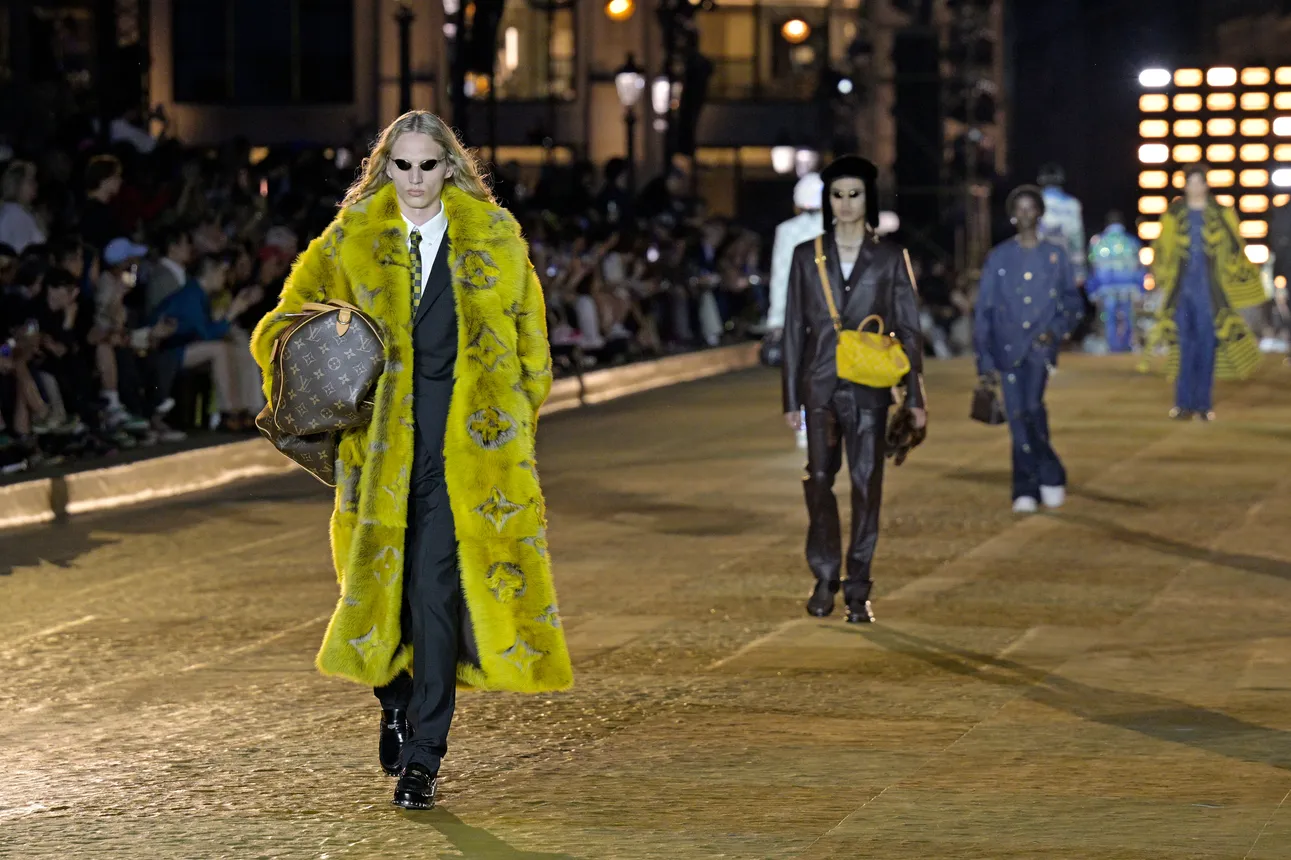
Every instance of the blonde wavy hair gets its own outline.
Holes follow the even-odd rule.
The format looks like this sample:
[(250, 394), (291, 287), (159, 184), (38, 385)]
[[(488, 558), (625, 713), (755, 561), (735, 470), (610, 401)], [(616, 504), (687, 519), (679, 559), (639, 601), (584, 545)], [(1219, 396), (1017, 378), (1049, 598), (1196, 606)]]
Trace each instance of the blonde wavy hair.
[(367, 199), (391, 182), (387, 172), (390, 154), (395, 143), (402, 135), (410, 133), (426, 134), (441, 146), (453, 174), (445, 181), (480, 201), (494, 202), (494, 198), (484, 176), (480, 163), (464, 147), (453, 130), (441, 119), (431, 112), (415, 110), (404, 114), (392, 122), (377, 138), (369, 155), (363, 160), (361, 173), (350, 187), (340, 205), (346, 207)]

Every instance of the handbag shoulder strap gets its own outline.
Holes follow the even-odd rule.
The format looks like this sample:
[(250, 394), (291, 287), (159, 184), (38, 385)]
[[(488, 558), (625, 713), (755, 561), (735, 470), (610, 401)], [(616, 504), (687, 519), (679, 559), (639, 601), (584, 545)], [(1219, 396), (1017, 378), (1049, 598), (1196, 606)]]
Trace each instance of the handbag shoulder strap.
[(835, 331), (841, 333), (842, 323), (833, 296), (826, 267), (826, 260), (823, 243), (823, 237), (818, 236), (815, 240), (815, 260), (819, 273), (822, 290), (827, 303)]

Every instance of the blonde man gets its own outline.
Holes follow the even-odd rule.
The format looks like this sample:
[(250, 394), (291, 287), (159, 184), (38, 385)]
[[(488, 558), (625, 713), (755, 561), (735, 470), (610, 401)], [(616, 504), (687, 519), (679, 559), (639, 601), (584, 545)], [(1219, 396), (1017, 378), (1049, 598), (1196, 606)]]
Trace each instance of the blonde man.
[[(407, 809), (430, 809), (455, 703), (455, 686), (536, 693), (568, 688), (572, 672), (556, 605), (546, 538), (545, 507), (533, 458), (537, 415), (552, 382), (543, 297), (515, 219), (495, 203), (474, 161), (444, 122), (429, 112), (412, 111), (383, 130), (333, 224), (298, 258), (277, 307), (255, 328), (251, 349), (262, 369), (268, 369), (273, 342), (304, 303), (338, 299), (354, 304), (378, 321), (386, 353), (386, 369), (376, 387), (372, 424), (345, 434), (340, 443), (330, 541), (342, 593), (316, 661), (320, 671), (374, 687), (382, 705), (380, 758), (383, 769), (399, 778), (392, 803)], [(265, 374), (265, 393), (271, 402), (271, 374)]]

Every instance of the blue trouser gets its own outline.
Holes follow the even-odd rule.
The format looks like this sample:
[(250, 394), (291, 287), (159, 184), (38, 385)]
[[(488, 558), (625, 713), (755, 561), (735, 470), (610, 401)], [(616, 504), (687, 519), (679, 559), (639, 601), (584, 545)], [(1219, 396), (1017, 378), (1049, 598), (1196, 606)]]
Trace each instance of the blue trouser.
[(1181, 289), (1175, 315), (1178, 332), (1180, 361), (1176, 387), (1176, 405), (1179, 409), (1194, 412), (1207, 412), (1211, 410), (1216, 346), (1213, 315), (1207, 290), (1187, 288), (1192, 285), (1184, 283)]
[(1066, 486), (1066, 472), (1050, 443), (1047, 413), (1043, 400), (1048, 374), (1045, 356), (1040, 350), (1034, 349), (1018, 365), (1004, 372), (1001, 381), (1012, 444), (1013, 498), (1027, 497), (1038, 498), (1040, 486)]
[(1128, 352), (1133, 350), (1134, 318), (1133, 300), (1121, 295), (1111, 294), (1101, 299), (1100, 303), (1105, 317), (1106, 336), (1110, 352)]

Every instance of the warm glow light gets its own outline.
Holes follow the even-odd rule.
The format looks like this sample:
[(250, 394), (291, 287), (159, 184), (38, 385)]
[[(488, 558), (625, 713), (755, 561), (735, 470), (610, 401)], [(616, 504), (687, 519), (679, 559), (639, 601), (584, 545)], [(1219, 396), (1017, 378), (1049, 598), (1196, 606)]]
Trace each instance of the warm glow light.
[(1278, 67), (1275, 72), (1275, 82), (1280, 85), (1291, 84), (1291, 67)]
[(1172, 186), (1177, 189), (1183, 189), (1186, 184), (1186, 176), (1183, 170), (1176, 170), (1173, 174), (1171, 180)]
[(1240, 149), (1240, 157), (1242, 161), (1251, 162), (1259, 162), (1268, 161), (1270, 154), (1269, 147), (1265, 144), (1245, 144)]
[(1251, 92), (1242, 94), (1240, 98), (1240, 105), (1243, 110), (1248, 111), (1256, 111), (1265, 110), (1269, 107), (1270, 101), (1269, 95), (1266, 93)]
[(1140, 264), (1146, 267), (1151, 266), (1154, 260), (1154, 249), (1150, 247), (1141, 247), (1139, 254)]
[(1208, 185), (1213, 188), (1222, 188), (1232, 186), (1236, 180), (1236, 175), (1234, 171), (1229, 169), (1209, 170), (1206, 175)]
[(1151, 221), (1140, 223), (1137, 231), (1140, 239), (1147, 241), (1155, 241), (1161, 234), (1162, 228), (1160, 222)]
[(1166, 120), (1153, 119), (1151, 120), (1143, 120), (1140, 124), (1140, 133), (1143, 138), (1163, 138), (1169, 135), (1170, 125)]
[(1262, 265), (1268, 262), (1270, 255), (1268, 247), (1262, 244), (1253, 244), (1246, 247), (1246, 255), (1251, 262), (1257, 265)]
[(779, 174), (788, 174), (794, 170), (795, 149), (791, 146), (776, 146), (771, 148), (770, 154), (773, 170)]
[(1156, 284), (1154, 276), (1150, 273), (1144, 276), (1144, 289), (1149, 292), (1155, 289)]
[(1262, 221), (1242, 221), (1239, 227), (1239, 233), (1244, 238), (1265, 238), (1268, 233), (1268, 226), (1266, 222)]
[(1145, 112), (1163, 112), (1167, 110), (1170, 102), (1168, 96), (1161, 94), (1147, 94), (1140, 97), (1139, 104), (1141, 110)]
[(1212, 137), (1224, 137), (1234, 135), (1237, 127), (1235, 120), (1228, 118), (1214, 118), (1207, 121), (1206, 127), (1208, 134)]
[(1291, 187), (1291, 169), (1284, 168), (1273, 171), (1271, 179), (1273, 184), (1279, 187)]
[(1173, 127), (1175, 136), (1188, 138), (1201, 136), (1203, 128), (1201, 121), (1194, 119), (1176, 120)]
[(1141, 72), (1139, 76), (1139, 81), (1142, 86), (1152, 88), (1157, 88), (1167, 86), (1171, 80), (1171, 75), (1169, 71), (1165, 69), (1155, 68), (1153, 69), (1146, 69)]
[(1207, 159), (1214, 163), (1220, 163), (1232, 161), (1236, 158), (1236, 148), (1231, 144), (1213, 144), (1207, 147), (1206, 154)]
[(805, 21), (796, 18), (785, 22), (781, 29), (781, 34), (785, 40), (791, 44), (800, 44), (809, 37), (811, 30), (809, 26)]
[(1270, 125), (1268, 119), (1258, 118), (1248, 118), (1241, 121), (1240, 127), (1241, 135), (1249, 137), (1264, 137), (1268, 135), (1270, 131)]
[(1202, 150), (1199, 145), (1191, 144), (1180, 144), (1173, 147), (1173, 158), (1176, 162), (1183, 163), (1193, 163), (1201, 160), (1202, 154)]
[(635, 11), (635, 4), (634, 0), (609, 0), (605, 6), (605, 13), (612, 21), (621, 22), (629, 20), (633, 15)]
[(1291, 161), (1291, 144), (1279, 144), (1273, 148), (1273, 159), (1279, 161)]
[(1277, 275), (1274, 279), (1274, 284), (1276, 288), (1281, 289), (1285, 289), (1287, 284), (1287, 280), (1285, 276), (1281, 275)]
[(1140, 161), (1146, 164), (1157, 164), (1166, 162), (1169, 158), (1169, 150), (1167, 146), (1163, 144), (1145, 144), (1139, 147), (1139, 155)]
[(1216, 87), (1224, 87), (1233, 86), (1237, 81), (1237, 73), (1236, 69), (1229, 67), (1216, 67), (1208, 70), (1206, 74), (1206, 81), (1209, 86)]
[(1261, 213), (1267, 211), (1269, 207), (1269, 198), (1263, 195), (1243, 195), (1238, 202), (1238, 208), (1245, 213)]
[(504, 66), (507, 71), (513, 72), (518, 68), (519, 62), (519, 33), (517, 28), (510, 27), (505, 30), (504, 37)]
[(1241, 83), (1247, 86), (1262, 86), (1268, 84), (1271, 79), (1271, 74), (1269, 68), (1252, 67), (1254, 68), (1246, 68), (1241, 71)]
[(1250, 188), (1253, 187), (1263, 187), (1268, 185), (1270, 180), (1269, 171), (1262, 169), (1247, 169), (1240, 172), (1240, 182), (1242, 186)]
[(1162, 196), (1145, 196), (1140, 199), (1139, 204), (1139, 210), (1141, 214), (1157, 215), (1165, 213), (1168, 207), (1168, 201), (1166, 197)]
[(1274, 108), (1278, 110), (1291, 110), (1291, 92), (1283, 92), (1275, 94), (1273, 102)]
[(1288, 202), (1291, 202), (1291, 194), (1278, 194), (1272, 198), (1272, 205), (1275, 207), (1285, 206)]
[(1200, 86), (1203, 82), (1203, 72), (1199, 69), (1180, 69), (1175, 72), (1174, 77), (1174, 81), (1177, 86), (1184, 87), (1191, 87)]
[(1200, 110), (1202, 105), (1202, 97), (1198, 94), (1180, 94), (1175, 96), (1173, 102), (1175, 110), (1182, 112), (1191, 112)]
[(1215, 195), (1215, 199), (1218, 204), (1225, 207), (1230, 207), (1234, 206), (1234, 198), (1232, 195), (1221, 194)]
[(1274, 119), (1272, 126), (1273, 134), (1280, 136), (1291, 136), (1291, 116), (1284, 116)]
[(1212, 93), (1206, 97), (1206, 104), (1208, 109), (1214, 111), (1223, 111), (1232, 110), (1236, 107), (1237, 101), (1235, 96), (1231, 93)]
[(1169, 177), (1166, 171), (1156, 170), (1149, 170), (1140, 173), (1139, 182), (1141, 188), (1146, 189), (1163, 189), (1167, 187), (1169, 183)]

